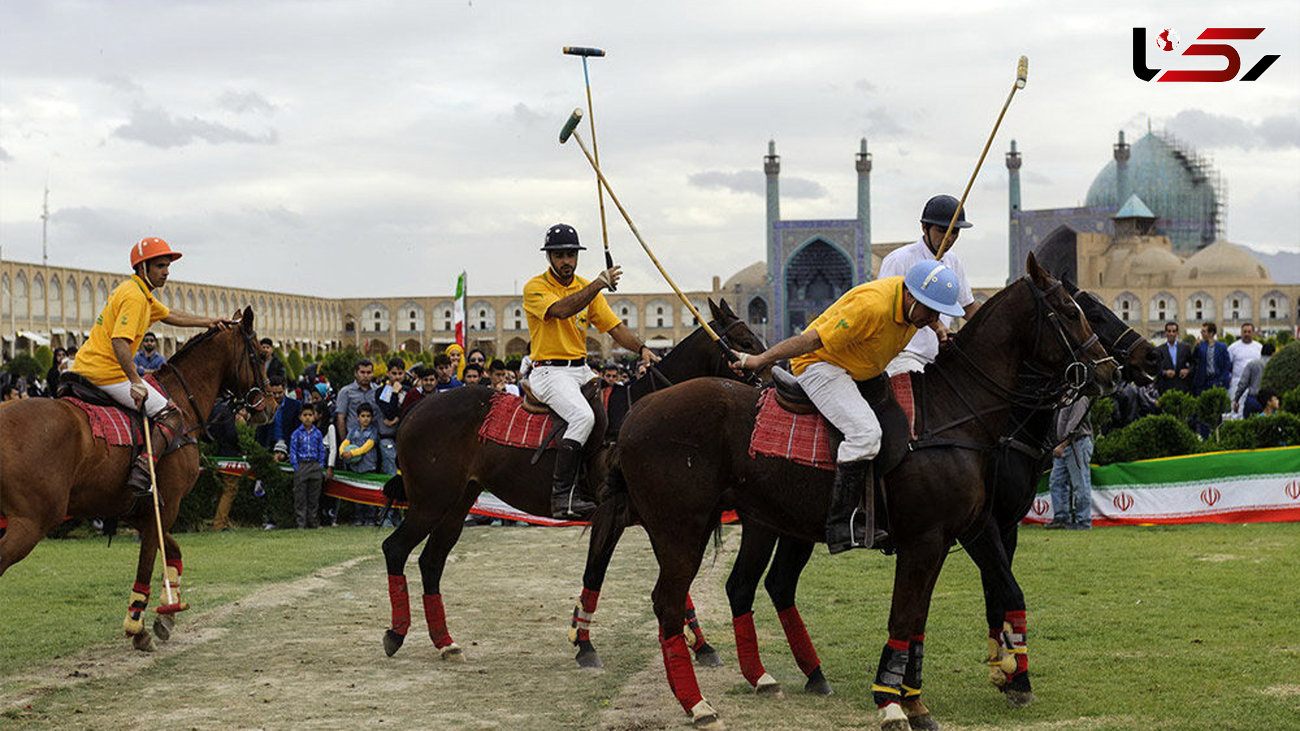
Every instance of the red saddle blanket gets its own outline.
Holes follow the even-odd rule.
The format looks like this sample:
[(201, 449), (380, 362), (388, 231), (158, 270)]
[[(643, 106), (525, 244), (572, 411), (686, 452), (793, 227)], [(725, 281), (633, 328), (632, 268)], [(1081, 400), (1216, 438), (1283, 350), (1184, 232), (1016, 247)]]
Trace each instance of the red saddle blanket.
[(105, 440), (110, 446), (132, 446), (144, 440), (138, 425), (121, 408), (93, 405), (74, 397), (65, 397), (64, 400), (78, 407), (87, 414), (94, 437)]
[[(832, 444), (832, 428), (827, 420), (818, 413), (808, 414), (795, 414), (786, 410), (777, 402), (774, 389), (769, 389), (760, 396), (759, 407), (748, 453), (752, 457), (759, 455), (786, 459), (799, 464), (833, 471), (836, 459)], [(903, 408), (911, 428), (911, 438), (916, 438), (911, 374), (905, 373), (890, 378), (895, 397)]]
[(504, 393), (492, 395), (490, 409), (478, 432), (480, 439), (491, 441), (508, 446), (535, 449), (541, 446), (543, 441), (555, 427), (555, 420), (548, 414), (535, 414), (524, 410), (522, 397)]

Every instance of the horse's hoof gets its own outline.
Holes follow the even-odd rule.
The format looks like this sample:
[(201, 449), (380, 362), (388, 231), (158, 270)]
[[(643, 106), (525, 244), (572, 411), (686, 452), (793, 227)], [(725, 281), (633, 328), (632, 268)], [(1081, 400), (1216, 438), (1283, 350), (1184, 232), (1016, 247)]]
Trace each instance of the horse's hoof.
[(588, 645), (580, 648), (575, 657), (576, 661), (580, 668), (595, 669), (603, 668), (603, 664), (594, 648)]
[(695, 654), (695, 664), (700, 667), (716, 668), (724, 665), (716, 650), (706, 643)]
[(940, 726), (929, 712), (914, 716), (908, 717), (910, 728), (914, 731), (939, 731)]
[(808, 679), (804, 687), (804, 693), (822, 695), (829, 695), (833, 694), (833, 689), (819, 667), (809, 674)]
[(157, 615), (153, 623), (153, 631), (158, 640), (162, 642), (166, 642), (170, 640), (175, 621), (170, 615)]
[(725, 724), (722, 722), (717, 713), (706, 700), (701, 700), (690, 710), (691, 722), (694, 727), (711, 731), (720, 731), (725, 729)]
[(908, 718), (898, 703), (890, 703), (879, 710), (880, 724), (881, 731), (910, 731), (911, 727)]
[(155, 647), (152, 636), (146, 629), (140, 632), (131, 636), (133, 648), (139, 651), (146, 652), (155, 652)]
[(779, 682), (768, 673), (764, 672), (762, 676), (757, 681), (754, 688), (756, 694), (777, 697), (783, 697), (783, 693)]
[(397, 633), (390, 629), (385, 631), (383, 639), (383, 644), (386, 655), (390, 657), (394, 655), (403, 644), (405, 635)]
[(445, 661), (452, 662), (462, 663), (466, 662), (466, 658), (462, 649), (454, 642), (444, 647), (439, 649), (441, 659)]
[(1004, 693), (1010, 705), (1017, 708), (1028, 706), (1036, 699), (1033, 692), (1008, 689)]

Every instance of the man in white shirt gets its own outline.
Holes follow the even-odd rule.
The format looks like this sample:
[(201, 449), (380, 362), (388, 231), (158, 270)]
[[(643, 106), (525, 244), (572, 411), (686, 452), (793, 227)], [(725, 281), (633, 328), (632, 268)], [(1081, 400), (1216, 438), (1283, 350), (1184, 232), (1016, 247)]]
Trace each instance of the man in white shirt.
[[(1235, 396), (1243, 373), (1247, 364), (1261, 357), (1262, 349), (1262, 343), (1254, 339), (1254, 327), (1252, 323), (1246, 322), (1241, 327), (1241, 337), (1228, 346), (1228, 353), (1231, 363), (1231, 380), (1228, 393)], [(1240, 414), (1243, 400), (1236, 400), (1233, 405), (1234, 412)]]
[[(934, 260), (954, 212), (958, 209), (959, 201), (950, 195), (936, 195), (926, 203), (921, 218), (922, 236), (918, 241), (895, 250), (885, 257), (876, 278), (905, 275), (911, 266), (921, 261)], [(940, 338), (945, 338), (953, 318), (940, 314), (938, 321), (930, 327), (919, 329), (904, 350), (889, 363), (885, 371), (891, 376), (904, 372), (920, 371), (937, 357)], [(975, 301), (961, 261), (950, 247), (941, 261), (956, 274), (961, 287), (956, 303), (964, 309), (965, 319), (969, 320), (980, 306)], [(957, 215), (957, 222), (947, 240), (955, 243), (960, 230), (972, 227), (961, 210)]]

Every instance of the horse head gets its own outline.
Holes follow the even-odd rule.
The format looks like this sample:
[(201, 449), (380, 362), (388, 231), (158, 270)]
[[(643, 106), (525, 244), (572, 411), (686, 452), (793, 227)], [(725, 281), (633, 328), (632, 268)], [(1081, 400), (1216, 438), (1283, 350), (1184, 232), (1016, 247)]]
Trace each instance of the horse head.
[[(711, 313), (710, 326), (719, 337), (721, 345), (733, 351), (754, 354), (762, 353), (766, 348), (762, 339), (749, 328), (743, 319), (737, 316), (723, 297), (716, 303), (709, 297), (708, 302)], [(726, 354), (720, 352), (722, 358), (719, 362), (721, 368), (715, 375), (734, 378), (736, 377), (729, 365)], [(762, 378), (769, 372), (770, 368), (760, 373), (754, 373), (755, 377)]]
[[(1106, 395), (1114, 391), (1118, 383), (1119, 368), (1114, 359), (1107, 353), (1080, 306), (1068, 293), (1062, 283), (1041, 267), (1031, 251), (1026, 261), (1026, 278), (1033, 287), (1036, 298), (1048, 308), (1046, 316), (1039, 319), (1035, 351), (1045, 364), (1062, 369), (1065, 384), (1091, 396)], [(1050, 336), (1043, 339), (1041, 329), (1045, 327)], [(1042, 353), (1044, 340), (1047, 353)]]
[(249, 425), (260, 425), (270, 423), (279, 404), (270, 394), (266, 369), (267, 360), (262, 356), (254, 326), (254, 310), (250, 306), (235, 312), (231, 319), (238, 322), (216, 336), (227, 340), (232, 351), (232, 356), (222, 376), (221, 388), (230, 393), (249, 411)]
[(1101, 340), (1107, 351), (1120, 362), (1124, 378), (1140, 385), (1152, 383), (1159, 371), (1160, 353), (1156, 347), (1126, 324), (1093, 293), (1079, 290), (1075, 284), (1067, 278), (1063, 278), (1062, 283), (1084, 312), (1090, 325)]

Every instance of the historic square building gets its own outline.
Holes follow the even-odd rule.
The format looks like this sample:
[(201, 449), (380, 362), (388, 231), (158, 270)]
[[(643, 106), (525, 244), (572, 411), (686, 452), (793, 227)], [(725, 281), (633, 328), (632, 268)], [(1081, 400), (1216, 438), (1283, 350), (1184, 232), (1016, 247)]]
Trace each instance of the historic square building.
[[(1143, 335), (1158, 339), (1166, 320), (1179, 320), (1187, 333), (1197, 333), (1202, 320), (1216, 320), (1222, 332), (1236, 332), (1247, 319), (1265, 333), (1297, 329), (1300, 285), (1278, 285), (1249, 250), (1222, 239), (1223, 184), (1207, 160), (1167, 134), (1148, 133), (1130, 147), (1121, 132), (1110, 160), (1090, 185), (1083, 207), (1022, 210), (1020, 172), (1024, 161), (1013, 140), (1005, 157), (1009, 175), (1009, 278), (1020, 276), (1026, 253), (1033, 250), (1044, 265), (1102, 297), (1117, 314)], [(768, 344), (798, 332), (847, 289), (872, 278), (885, 254), (912, 241), (871, 242), (870, 189), (871, 155), (863, 138), (853, 160), (857, 174), (857, 210), (854, 219), (788, 220), (780, 218), (780, 160), (772, 141), (762, 162), (767, 182), (764, 257), (722, 281), (715, 275), (710, 290), (686, 292), (695, 307), (706, 314), (708, 298), (724, 298)], [(454, 341), (452, 297), (428, 296), (326, 299), (291, 293), (251, 290), (172, 280), (159, 293), (165, 305), (217, 317), (251, 302), (258, 316), (257, 330), (284, 348), (313, 354), (350, 345), (375, 356), (395, 350), (440, 350)], [(112, 290), (129, 272), (101, 272), (0, 260), (0, 344), (6, 357), (42, 346), (80, 345)], [(470, 295), (466, 309), (468, 347), (478, 347), (495, 356), (519, 356), (527, 350), (528, 332), (520, 295)], [(614, 312), (661, 350), (678, 342), (696, 327), (692, 314), (671, 292), (639, 293), (606, 293)], [(171, 354), (190, 332), (161, 324), (156, 328), (164, 354)], [(588, 338), (588, 352), (603, 358), (618, 354), (608, 338)], [(998, 288), (976, 288), (976, 299), (985, 300)]]

